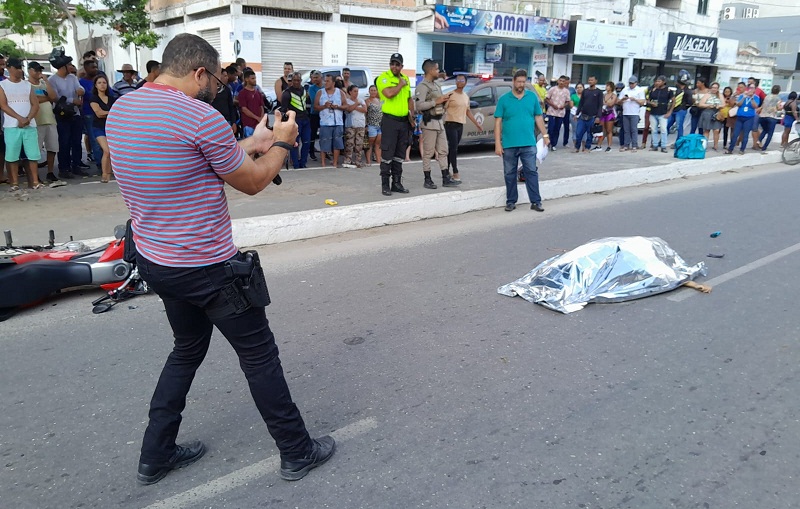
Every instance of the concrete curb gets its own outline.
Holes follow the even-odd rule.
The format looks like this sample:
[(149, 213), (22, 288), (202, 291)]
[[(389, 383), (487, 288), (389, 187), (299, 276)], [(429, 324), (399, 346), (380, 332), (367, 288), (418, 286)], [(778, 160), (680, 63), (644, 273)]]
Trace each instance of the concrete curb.
[[(505, 186), (469, 191), (457, 191), (331, 208), (319, 209), (233, 220), (233, 240), (238, 247), (265, 245), (313, 238), (334, 234), (433, 218), (452, 216), (474, 211), (505, 206)], [(617, 189), (667, 181), (684, 177), (714, 173), (744, 167), (780, 162), (780, 151), (766, 154), (754, 153), (729, 157), (718, 157), (702, 160), (681, 160), (658, 167), (648, 167), (608, 172), (544, 181), (540, 181), (540, 191), (544, 200), (611, 191)], [(109, 237), (82, 241), (88, 245), (99, 245), (113, 240)], [(518, 187), (521, 204), (529, 203), (523, 182)]]

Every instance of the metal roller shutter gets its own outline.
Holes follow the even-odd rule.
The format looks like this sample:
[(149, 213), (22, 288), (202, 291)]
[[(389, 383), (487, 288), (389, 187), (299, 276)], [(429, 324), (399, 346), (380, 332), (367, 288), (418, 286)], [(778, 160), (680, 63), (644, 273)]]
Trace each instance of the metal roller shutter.
[(221, 41), (220, 28), (216, 28), (214, 29), (202, 30), (198, 32), (198, 36), (210, 43), (217, 51), (221, 56)]
[(309, 70), (322, 65), (322, 33), (271, 29), (262, 28), (262, 44), (261, 48), (262, 62), (262, 86), (271, 87), (279, 77), (283, 75), (283, 62), (292, 62), (296, 71)]
[(349, 34), (347, 44), (347, 61), (348, 65), (357, 66), (364, 66), (369, 68), (373, 77), (376, 77), (388, 69), (389, 59), (392, 54), (398, 52), (399, 44), (399, 38), (375, 37)]

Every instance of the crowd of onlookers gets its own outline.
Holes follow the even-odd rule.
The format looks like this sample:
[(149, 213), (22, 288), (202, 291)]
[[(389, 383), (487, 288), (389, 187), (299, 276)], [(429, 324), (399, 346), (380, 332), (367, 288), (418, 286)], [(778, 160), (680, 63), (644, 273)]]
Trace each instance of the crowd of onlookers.
[[(64, 180), (92, 176), (92, 166), (83, 161), (83, 152), (86, 148), (88, 163), (93, 162), (103, 183), (109, 182), (112, 176), (110, 157), (105, 131), (105, 121), (115, 99), (155, 80), (159, 73), (159, 62), (151, 61), (146, 64), (147, 76), (140, 80), (137, 71), (128, 63), (116, 72), (121, 73), (122, 79), (112, 83), (108, 76), (99, 69), (97, 56), (91, 51), (84, 54), (81, 69), (74, 66), (72, 59), (55, 49), (49, 60), (54, 73), (46, 78), (43, 66), (38, 62), (29, 60), (26, 66), (21, 59), (0, 57), (0, 104), (3, 108), (3, 133), (0, 137), (0, 148), (5, 162), (2, 182), (10, 185), (10, 192), (19, 191), (19, 177), (27, 177), (29, 189), (41, 189), (47, 184), (52, 187), (65, 185)], [(46, 167), (46, 178), (41, 182), (37, 171), (40, 166)]]
[[(563, 147), (572, 146), (575, 152), (595, 150), (611, 151), (615, 129), (619, 137), (619, 150), (634, 152), (649, 145), (650, 150), (666, 152), (676, 144), (668, 145), (667, 135), (675, 130), (679, 139), (685, 135), (686, 116), (689, 116), (689, 134), (699, 133), (706, 138), (707, 149), (731, 154), (738, 145), (740, 154), (746, 150), (750, 139), (755, 150), (767, 151), (777, 126), (783, 126), (781, 146), (786, 145), (793, 124), (798, 118), (797, 93), (791, 92), (782, 98), (780, 86), (775, 85), (767, 92), (759, 88), (759, 80), (752, 77), (746, 82), (739, 82), (735, 89), (714, 82), (709, 85), (705, 77), (696, 77), (694, 89), (689, 86), (692, 80), (688, 72), (681, 70), (673, 87), (668, 86), (666, 76), (658, 76), (651, 87), (640, 86), (636, 75), (630, 77), (627, 84), (608, 81), (602, 90), (598, 86), (596, 78), (590, 76), (586, 85), (579, 83), (573, 87), (569, 86), (569, 77), (561, 76), (555, 85), (547, 87), (544, 76), (540, 76), (534, 87), (547, 114), (551, 150), (557, 150), (559, 138), (563, 132)], [(638, 130), (642, 119), (644, 123), (640, 146)]]

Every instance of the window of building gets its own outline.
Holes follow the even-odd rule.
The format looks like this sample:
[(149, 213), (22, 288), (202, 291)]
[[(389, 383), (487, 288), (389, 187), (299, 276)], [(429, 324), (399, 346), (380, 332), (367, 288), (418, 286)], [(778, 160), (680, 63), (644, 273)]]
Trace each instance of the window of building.
[(789, 48), (789, 44), (786, 40), (781, 42), (772, 42), (768, 43), (767, 54), (786, 54), (790, 53)]
[(656, 0), (655, 6), (658, 8), (673, 9), (680, 10), (681, 6), (681, 0)]
[(708, 11), (708, 6), (709, 0), (698, 0), (698, 6), (697, 13), (701, 15), (707, 15)]

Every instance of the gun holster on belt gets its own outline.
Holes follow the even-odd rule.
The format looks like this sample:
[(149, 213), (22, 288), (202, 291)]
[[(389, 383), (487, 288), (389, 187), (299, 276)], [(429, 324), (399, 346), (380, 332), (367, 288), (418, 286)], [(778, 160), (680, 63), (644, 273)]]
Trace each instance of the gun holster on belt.
[(231, 259), (224, 263), (226, 275), (235, 279), (221, 290), (228, 304), (233, 306), (235, 314), (239, 314), (247, 310), (251, 307), (267, 307), (271, 302), (263, 270), (261, 266), (259, 256), (256, 251), (248, 251), (243, 254), (242, 259)]

